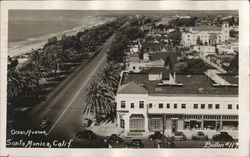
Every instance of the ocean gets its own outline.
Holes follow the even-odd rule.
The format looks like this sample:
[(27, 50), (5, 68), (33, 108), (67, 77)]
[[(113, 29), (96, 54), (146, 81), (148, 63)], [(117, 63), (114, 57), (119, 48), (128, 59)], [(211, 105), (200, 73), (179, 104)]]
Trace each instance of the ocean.
[(56, 34), (66, 30), (69, 30), (76, 27), (81, 26), (81, 23), (79, 22), (74, 21), (52, 20), (13, 20), (9, 22), (8, 29), (9, 34), (8, 35), (8, 42), (16, 42), (29, 39), (30, 40), (31, 40), (37, 37), (47, 34)]
[(49, 38), (56, 37), (60, 39), (63, 34), (68, 35), (75, 35), (77, 32), (82, 31), (91, 27), (105, 23), (114, 19), (114, 17), (105, 17), (98, 15), (79, 15), (79, 12), (59, 11), (47, 11), (49, 12), (43, 11), (13, 11), (15, 12), (10, 12), (9, 16), (8, 29), (8, 56), (16, 56), (30, 52), (34, 49), (42, 48)]

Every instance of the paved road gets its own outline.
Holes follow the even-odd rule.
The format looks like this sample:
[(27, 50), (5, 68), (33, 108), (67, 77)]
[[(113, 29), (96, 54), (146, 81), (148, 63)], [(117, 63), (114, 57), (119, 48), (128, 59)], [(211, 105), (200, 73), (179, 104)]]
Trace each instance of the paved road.
[(111, 44), (114, 39), (115, 35), (113, 35), (105, 42), (100, 51), (90, 62), (83, 67), (65, 87), (50, 103), (47, 107), (30, 122), (31, 129), (35, 130), (39, 130), (39, 122), (44, 118), (50, 119), (51, 123), (47, 130), (47, 134), (48, 134), (46, 138), (50, 140), (58, 139), (62, 139), (69, 140), (74, 137), (76, 132), (80, 131), (82, 128), (80, 124), (80, 121), (83, 115), (83, 111), (85, 104), (86, 96), (87, 92), (86, 92), (90, 82), (95, 78), (100, 71), (107, 63), (106, 57), (106, 53), (108, 50)]
[[(43, 136), (36, 135), (29, 137), (21, 135), (22, 136), (12, 136), (13, 141), (20, 139), (24, 141), (28, 140), (39, 141), (51, 141), (51, 143), (56, 140), (61, 141), (68, 141), (73, 140), (71, 147), (105, 147), (108, 145), (103, 142), (104, 137), (100, 137), (95, 141), (88, 141), (80, 140), (75, 138), (75, 134), (79, 131), (84, 130), (84, 129), (81, 125), (83, 114), (84, 107), (87, 105), (85, 103), (87, 91), (91, 81), (95, 78), (102, 68), (104, 68), (107, 63), (106, 57), (106, 53), (109, 49), (112, 43), (115, 38), (115, 32), (101, 47), (98, 52), (87, 64), (83, 65), (78, 68), (77, 73), (72, 74), (72, 76), (62, 90), (57, 94), (51, 98), (47, 105), (38, 105), (36, 111), (35, 109), (31, 120), (27, 122), (26, 120), (20, 124), (25, 124), (22, 128), (34, 130), (42, 130), (39, 126), (40, 121), (45, 118), (51, 120), (51, 125), (46, 129), (47, 135)], [(130, 22), (126, 22), (121, 28), (126, 26)]]
[[(87, 64), (80, 66), (78, 72), (73, 74), (73, 76), (67, 83), (61, 91), (47, 103), (46, 107), (42, 107), (38, 112), (33, 112), (35, 113), (32, 119), (28, 122), (27, 129), (38, 130), (42, 130), (39, 126), (40, 121), (45, 118), (51, 120), (51, 125), (46, 129), (47, 135), (45, 136), (39, 136), (25, 137), (21, 136), (20, 138), (24, 140), (43, 141), (50, 141), (52, 142), (56, 140), (61, 141), (68, 141), (73, 140), (71, 147), (104, 147), (108, 146), (103, 142), (103, 137), (99, 137), (94, 143), (91, 141), (86, 141), (80, 140), (75, 138), (75, 134), (79, 131), (84, 130), (80, 123), (81, 123), (83, 116), (83, 111), (86, 104), (85, 102), (86, 98), (87, 90), (89, 86), (91, 81), (96, 77), (102, 68), (104, 68), (107, 63), (106, 57), (106, 53), (109, 49), (112, 43), (115, 38), (115, 32), (102, 46), (97, 54)], [(126, 26), (130, 22), (126, 22), (121, 28)]]

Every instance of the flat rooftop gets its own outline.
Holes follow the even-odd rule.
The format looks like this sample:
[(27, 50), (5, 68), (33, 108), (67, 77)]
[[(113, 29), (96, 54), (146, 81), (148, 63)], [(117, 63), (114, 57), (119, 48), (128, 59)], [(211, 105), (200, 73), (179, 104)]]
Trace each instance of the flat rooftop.
[[(229, 86), (213, 86), (213, 84), (215, 84), (209, 77), (204, 74), (194, 74), (190, 75), (184, 74), (176, 74), (176, 83), (180, 83), (184, 85), (180, 86), (170, 85), (159, 85), (157, 84), (161, 82), (161, 80), (157, 81), (149, 81), (149, 78), (148, 73), (124, 73), (121, 82), (121, 86), (122, 86), (126, 84), (131, 84), (130, 87), (131, 90), (133, 89), (131, 86), (135, 85), (135, 84), (146, 89), (147, 90), (149, 95), (151, 94), (153, 95), (157, 94), (161, 95), (163, 94), (170, 95), (168, 94), (181, 95), (199, 95), (220, 96), (237, 96), (238, 94), (238, 88), (236, 85), (235, 87)], [(223, 75), (223, 78), (230, 83), (234, 84), (238, 84), (238, 77), (235, 77), (235, 75), (231, 75), (227, 74), (228, 75)], [(118, 93), (120, 92), (123, 94), (128, 94), (132, 91), (125, 91), (127, 92), (124, 93), (118, 89)], [(134, 87), (138, 89), (138, 86)]]

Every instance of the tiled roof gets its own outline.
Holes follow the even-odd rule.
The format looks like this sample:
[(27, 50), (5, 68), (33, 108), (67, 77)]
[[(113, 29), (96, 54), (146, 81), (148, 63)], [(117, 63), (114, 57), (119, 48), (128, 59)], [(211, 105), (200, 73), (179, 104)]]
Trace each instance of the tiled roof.
[(168, 75), (170, 71), (170, 70), (165, 67), (151, 67), (142, 71), (141, 72), (141, 73), (152, 74), (160, 74), (160, 73)]
[(175, 52), (171, 52), (169, 51), (167, 52), (158, 52), (151, 54), (150, 55), (150, 60), (152, 60), (153, 61), (162, 59), (165, 60), (167, 56), (168, 57), (169, 56), (172, 63), (172, 64), (176, 64), (177, 62), (177, 57)]
[(163, 45), (160, 43), (148, 42), (144, 42), (143, 44), (142, 42), (142, 47), (143, 49), (147, 48), (156, 50), (160, 50), (161, 49)]
[(238, 75), (224, 74), (220, 74), (218, 75), (227, 81), (232, 84), (238, 84)]
[(126, 84), (119, 86), (118, 91), (119, 94), (148, 94), (148, 91), (143, 87), (139, 85), (132, 81), (133, 82), (130, 82)]
[[(148, 90), (148, 94), (156, 95), (160, 94), (160, 95), (164, 94), (185, 95), (196, 95), (223, 96), (221, 95), (227, 96), (234, 95), (234, 96), (238, 95), (238, 87), (221, 87), (223, 86), (218, 87), (214, 87), (213, 84), (215, 84), (212, 80), (205, 75), (203, 74), (190, 75), (180, 74), (176, 74), (176, 82), (181, 84), (182, 82), (183, 86), (170, 86), (168, 85), (164, 86), (160, 86), (157, 84), (161, 81), (149, 81), (148, 78), (148, 74), (144, 73), (130, 73), (125, 75), (127, 76), (123, 78), (122, 83), (122, 84), (126, 84), (132, 81), (136, 81), (138, 85), (140, 85), (144, 87), (144, 88)], [(229, 75), (225, 77), (227, 77), (231, 79), (233, 79), (229, 81), (231, 83), (236, 82), (233, 75)]]
[(139, 55), (137, 54), (131, 54), (128, 58), (129, 62), (139, 62)]
[(221, 31), (222, 29), (222, 27), (210, 26), (201, 26), (197, 27), (192, 27), (192, 30), (195, 31)]

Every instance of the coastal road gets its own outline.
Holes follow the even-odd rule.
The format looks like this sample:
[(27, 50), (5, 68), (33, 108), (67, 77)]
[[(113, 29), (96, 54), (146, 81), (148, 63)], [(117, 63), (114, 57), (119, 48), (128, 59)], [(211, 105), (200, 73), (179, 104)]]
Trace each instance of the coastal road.
[[(68, 141), (73, 140), (73, 147), (108, 147), (103, 141), (103, 137), (99, 137), (94, 143), (90, 141), (86, 141), (80, 140), (75, 138), (75, 134), (80, 131), (85, 130), (81, 125), (82, 120), (84, 116), (83, 111), (86, 105), (86, 98), (87, 90), (91, 82), (105, 66), (107, 63), (106, 54), (115, 38), (116, 33), (114, 33), (99, 49), (97, 54), (91, 58), (87, 64), (81, 65), (76, 71), (72, 73), (72, 77), (69, 75), (69, 81), (67, 81), (67, 84), (63, 85), (61, 90), (51, 98), (49, 100), (44, 106), (37, 106), (38, 110), (30, 117), (32, 117), (28, 122), (24, 122), (25, 129), (30, 129), (34, 131), (38, 131), (42, 129), (39, 126), (42, 119), (49, 119), (51, 125), (46, 129), (47, 135), (42, 137), (33, 136), (26, 139), (31, 140), (38, 142), (42, 141), (43, 142), (50, 141), (52, 142), (56, 140), (61, 141)], [(125, 26), (130, 22), (127, 22), (120, 27), (121, 28)], [(24, 138), (20, 138), (25, 140)], [(15, 139), (15, 137), (12, 138)]]
[(103, 45), (100, 49), (99, 53), (78, 71), (73, 78), (73, 79), (68, 82), (63, 89), (49, 104), (46, 108), (45, 108), (29, 122), (30, 129), (35, 130), (39, 130), (39, 124), (41, 120), (45, 118), (51, 120), (51, 124), (46, 131), (48, 135), (43, 139), (50, 140), (58, 140), (62, 139), (65, 140), (74, 138), (76, 132), (80, 131), (81, 127), (79, 125), (83, 116), (83, 110), (86, 105), (85, 102), (86, 98), (87, 90), (91, 81), (96, 77), (102, 68), (104, 68), (107, 63), (106, 57), (106, 53), (109, 49), (115, 37), (114, 33)]

